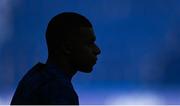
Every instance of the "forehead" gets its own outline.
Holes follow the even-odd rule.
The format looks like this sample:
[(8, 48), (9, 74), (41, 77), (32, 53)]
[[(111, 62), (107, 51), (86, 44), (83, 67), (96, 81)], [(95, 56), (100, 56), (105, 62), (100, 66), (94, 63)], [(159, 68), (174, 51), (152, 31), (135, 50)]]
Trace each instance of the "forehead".
[(70, 37), (69, 40), (74, 44), (81, 44), (79, 45), (84, 44), (85, 44), (93, 42), (95, 42), (96, 38), (94, 33), (93, 28), (89, 27), (81, 27), (77, 29), (75, 29), (75, 32), (72, 32)]
[(96, 37), (95, 36), (95, 32), (94, 34), (93, 28), (87, 27), (80, 27), (79, 31), (81, 32), (79, 34), (82, 39), (91, 40), (95, 41)]
[(90, 27), (80, 27), (80, 31), (83, 33), (93, 33), (93, 29)]

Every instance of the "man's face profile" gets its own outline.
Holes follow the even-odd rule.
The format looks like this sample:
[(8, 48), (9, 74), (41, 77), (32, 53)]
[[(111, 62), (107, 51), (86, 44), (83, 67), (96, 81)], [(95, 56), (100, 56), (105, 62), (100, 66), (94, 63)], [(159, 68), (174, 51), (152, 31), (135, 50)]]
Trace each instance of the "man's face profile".
[(95, 43), (96, 38), (94, 33), (93, 30), (92, 24), (85, 17), (78, 14), (72, 13), (63, 13), (56, 16), (49, 22), (48, 27), (46, 33), (46, 38), (48, 46), (48, 52), (49, 60), (51, 59), (55, 61), (55, 63), (59, 63), (59, 66), (66, 67), (71, 69), (78, 70), (83, 72), (87, 72), (87, 73), (92, 71), (93, 67), (96, 63), (97, 59), (97, 55), (100, 54), (100, 50)]
[(100, 54), (100, 50), (95, 43), (95, 41), (96, 39), (92, 28), (88, 27), (81, 27), (78, 32), (80, 33), (76, 33), (78, 34), (73, 36), (77, 36), (73, 39), (72, 38), (71, 47), (72, 47), (71, 52), (70, 59), (73, 65), (77, 70), (88, 73), (92, 71), (93, 67), (96, 63), (97, 59), (97, 55)]

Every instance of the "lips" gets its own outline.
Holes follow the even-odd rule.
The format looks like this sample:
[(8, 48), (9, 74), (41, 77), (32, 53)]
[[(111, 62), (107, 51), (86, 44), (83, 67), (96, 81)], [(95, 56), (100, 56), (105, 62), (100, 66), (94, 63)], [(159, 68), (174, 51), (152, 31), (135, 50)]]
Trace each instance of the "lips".
[(89, 65), (90, 63), (93, 67), (95, 65), (98, 59), (95, 55), (94, 58), (93, 56), (90, 60), (89, 58)]
[(94, 64), (96, 64), (96, 63), (98, 59), (99, 58), (95, 57)]
[(96, 61), (99, 59), (96, 57), (95, 60)]

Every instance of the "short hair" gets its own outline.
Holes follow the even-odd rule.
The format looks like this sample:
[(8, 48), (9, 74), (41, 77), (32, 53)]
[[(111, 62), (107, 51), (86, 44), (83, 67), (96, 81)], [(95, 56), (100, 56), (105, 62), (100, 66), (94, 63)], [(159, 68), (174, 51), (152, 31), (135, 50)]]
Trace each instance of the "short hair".
[(52, 18), (48, 24), (48, 26), (46, 32), (46, 41), (48, 49), (48, 52), (50, 52), (54, 49), (56, 49), (56, 45), (58, 45), (54, 43), (56, 42), (57, 44), (57, 41), (60, 42), (59, 44), (63, 42), (64, 39), (68, 37), (72, 37), (72, 32), (73, 32), (81, 27), (92, 27), (92, 25), (88, 19), (81, 15), (77, 13), (71, 12), (63, 12), (65, 13), (61, 13)]

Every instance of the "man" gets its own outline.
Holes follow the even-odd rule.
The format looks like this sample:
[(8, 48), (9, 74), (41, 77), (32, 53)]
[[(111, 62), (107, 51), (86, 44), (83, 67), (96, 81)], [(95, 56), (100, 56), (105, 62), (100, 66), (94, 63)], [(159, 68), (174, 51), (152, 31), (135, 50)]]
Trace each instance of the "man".
[(48, 50), (48, 58), (46, 64), (39, 63), (36, 65), (21, 79), (11, 102), (12, 105), (21, 105), (19, 104), (28, 105), (34, 105), (32, 104), (39, 105), (78, 105), (79, 103), (78, 97), (72, 85), (71, 80), (74, 74), (78, 71), (84, 72), (88, 73), (92, 71), (93, 67), (96, 63), (97, 59), (97, 55), (100, 54), (100, 50), (95, 43), (95, 37), (91, 23), (83, 16), (79, 14), (71, 12), (66, 12), (57, 15), (49, 22), (46, 33), (46, 38)]

